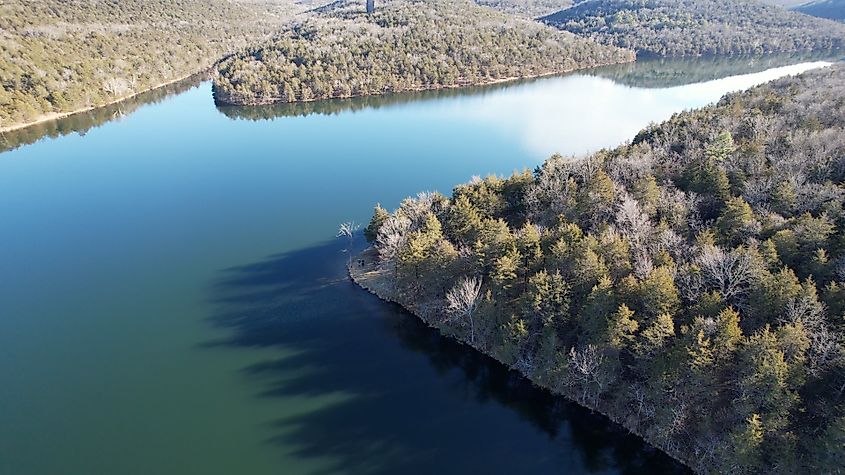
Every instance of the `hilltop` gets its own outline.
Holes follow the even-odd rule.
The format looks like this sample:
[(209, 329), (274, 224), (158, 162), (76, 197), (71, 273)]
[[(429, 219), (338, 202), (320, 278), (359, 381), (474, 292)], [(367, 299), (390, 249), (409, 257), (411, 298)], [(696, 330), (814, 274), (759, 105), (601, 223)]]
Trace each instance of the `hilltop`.
[(841, 49), (845, 44), (845, 26), (832, 21), (813, 17), (751, 0), (588, 0), (568, 9), (543, 17), (541, 21), (604, 44), (633, 49), (642, 54), (670, 56), (725, 55), (810, 51)]

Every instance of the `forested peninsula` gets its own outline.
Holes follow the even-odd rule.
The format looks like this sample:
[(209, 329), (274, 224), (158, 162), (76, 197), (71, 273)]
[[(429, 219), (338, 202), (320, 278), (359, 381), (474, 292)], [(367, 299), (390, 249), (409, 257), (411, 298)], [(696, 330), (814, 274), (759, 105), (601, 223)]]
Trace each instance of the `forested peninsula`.
[(717, 105), (682, 113), (640, 132), (630, 144), (575, 160), (555, 155), (534, 171), (475, 179), (454, 189), (451, 197), (429, 192), (406, 200), (392, 214), (378, 206), (364, 234), (375, 246), (349, 265), (354, 280), (383, 298), (397, 302), (429, 324), (516, 369), (536, 383), (605, 414), (700, 473), (838, 473), (845, 464), (845, 347), (845, 67), (839, 65), (725, 96)]
[(108, 104), (208, 69), (225, 54), (269, 36), (301, 8), (285, 0), (67, 0), (9, 0), (0, 4), (0, 131)]
[(468, 0), (390, 0), (379, 3), (375, 13), (367, 14), (361, 1), (343, 0), (322, 8), (261, 46), (251, 48), (220, 62), (214, 82), (214, 95), (218, 104), (246, 105), (306, 101), (494, 83), (506, 80), (560, 73), (585, 68), (635, 60), (633, 51), (599, 44), (527, 19), (511, 16), (476, 4)]
[(542, 18), (544, 22), (604, 44), (633, 49), (643, 55), (677, 56), (759, 54), (842, 49), (845, 45), (845, 25), (834, 21), (810, 16), (752, 0), (589, 0)]

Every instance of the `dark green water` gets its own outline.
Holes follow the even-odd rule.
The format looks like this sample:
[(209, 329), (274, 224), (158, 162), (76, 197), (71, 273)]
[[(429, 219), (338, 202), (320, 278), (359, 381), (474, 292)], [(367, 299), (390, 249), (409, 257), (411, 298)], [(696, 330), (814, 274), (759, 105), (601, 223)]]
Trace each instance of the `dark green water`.
[(331, 239), (342, 220), (366, 221), (376, 201), (393, 208), (405, 196), (426, 189), (444, 191), (474, 175), (533, 168), (553, 152), (578, 154), (626, 141), (649, 122), (714, 101), (724, 93), (820, 64), (807, 64), (736, 77), (751, 68), (739, 61), (734, 69), (721, 67), (722, 79), (683, 85), (637, 87), (630, 78), (644, 75), (643, 69), (577, 74), (493, 88), (311, 105), (312, 109), (269, 108), (248, 110), (215, 109), (207, 81), (140, 100), (122, 114), (80, 116), (38, 128), (55, 138), (39, 139), (32, 130), (3, 136), (0, 162), (0, 473), (19, 474), (597, 473), (679, 472), (682, 468), (602, 418), (536, 389), (494, 362), (437, 335), (410, 316), (354, 287), (344, 278), (345, 242)]

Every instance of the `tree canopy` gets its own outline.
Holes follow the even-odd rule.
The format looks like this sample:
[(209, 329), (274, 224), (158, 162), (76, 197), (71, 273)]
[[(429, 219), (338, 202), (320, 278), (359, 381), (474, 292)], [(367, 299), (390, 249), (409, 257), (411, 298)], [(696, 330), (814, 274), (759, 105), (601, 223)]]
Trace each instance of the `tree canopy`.
[[(845, 67), (838, 65), (725, 96), (717, 105), (680, 114), (640, 132), (630, 144), (579, 159), (554, 156), (533, 172), (474, 179), (453, 189), (452, 198), (430, 192), (405, 200), (393, 214), (377, 208), (367, 235), (373, 241), (384, 276), (394, 288), (390, 296), (448, 334), (464, 340), (542, 384), (605, 413), (700, 472), (769, 473), (831, 473), (842, 469), (845, 375), (845, 93)], [(471, 295), (471, 324), (454, 317), (457, 295)]]

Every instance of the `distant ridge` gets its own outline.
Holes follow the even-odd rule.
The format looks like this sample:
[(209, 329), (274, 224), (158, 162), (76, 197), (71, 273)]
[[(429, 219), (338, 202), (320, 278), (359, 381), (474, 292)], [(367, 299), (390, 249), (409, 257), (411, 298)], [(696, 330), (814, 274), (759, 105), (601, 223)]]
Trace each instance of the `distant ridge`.
[(805, 4), (795, 8), (795, 10), (809, 15), (836, 20), (841, 22), (845, 21), (845, 0), (820, 0), (806, 4)]
[(636, 50), (640, 54), (666, 56), (693, 56), (717, 54), (748, 54), (781, 53), (841, 49), (845, 44), (845, 25), (825, 19), (817, 18), (750, 0), (589, 0), (575, 6), (541, 18), (543, 22), (602, 43)]

